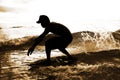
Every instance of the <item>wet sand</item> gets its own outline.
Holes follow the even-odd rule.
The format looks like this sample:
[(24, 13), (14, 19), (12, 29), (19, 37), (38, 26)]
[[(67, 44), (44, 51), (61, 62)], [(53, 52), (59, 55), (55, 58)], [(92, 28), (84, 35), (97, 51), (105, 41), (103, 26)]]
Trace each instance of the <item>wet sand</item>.
[(46, 66), (44, 60), (46, 59), (44, 51), (35, 51), (31, 56), (27, 56), (26, 54), (27, 50), (21, 51), (16, 50), (18, 51), (4, 52), (0, 53), (0, 80), (39, 80), (66, 80), (64, 79), (71, 80), (119, 80), (120, 78), (120, 50), (113, 50), (101, 51), (97, 52), (83, 53), (74, 54), (71, 56), (73, 56), (75, 60), (71, 62), (71, 61), (68, 60), (66, 56), (62, 55), (63, 56), (59, 56), (61, 53), (57, 51), (53, 51), (52, 54), (52, 65), (50, 66)]

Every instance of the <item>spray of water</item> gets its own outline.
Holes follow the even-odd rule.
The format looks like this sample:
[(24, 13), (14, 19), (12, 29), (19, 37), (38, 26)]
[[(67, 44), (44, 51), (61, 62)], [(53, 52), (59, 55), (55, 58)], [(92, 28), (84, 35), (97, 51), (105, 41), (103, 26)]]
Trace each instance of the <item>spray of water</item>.
[(81, 40), (81, 38), (82, 38), (82, 42), (79, 43), (79, 47), (80, 45), (79, 49), (87, 53), (88, 52), (99, 51), (103, 50), (118, 49), (120, 48), (119, 43), (117, 40), (116, 41), (111, 32), (107, 32), (99, 33), (100, 34), (96, 33), (95, 32), (92, 36), (90, 33), (86, 32), (82, 33), (81, 34), (82, 37), (80, 38), (78, 39)]

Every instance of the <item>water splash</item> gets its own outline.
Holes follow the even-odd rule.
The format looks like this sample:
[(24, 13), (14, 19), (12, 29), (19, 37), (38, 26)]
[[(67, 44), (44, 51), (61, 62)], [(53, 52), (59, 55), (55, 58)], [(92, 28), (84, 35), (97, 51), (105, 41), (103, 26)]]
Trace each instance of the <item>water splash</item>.
[(95, 33), (93, 34), (86, 32), (80, 34), (83, 35), (81, 36), (83, 37), (79, 38), (81, 40), (81, 38), (83, 39), (82, 40), (83, 41), (79, 43), (79, 46), (81, 46), (81, 43), (82, 43), (82, 47), (81, 47), (83, 51), (87, 53), (88, 52), (97, 51), (106, 50), (115, 49), (119, 49), (120, 48), (119, 43), (113, 36), (114, 35), (110, 32)]

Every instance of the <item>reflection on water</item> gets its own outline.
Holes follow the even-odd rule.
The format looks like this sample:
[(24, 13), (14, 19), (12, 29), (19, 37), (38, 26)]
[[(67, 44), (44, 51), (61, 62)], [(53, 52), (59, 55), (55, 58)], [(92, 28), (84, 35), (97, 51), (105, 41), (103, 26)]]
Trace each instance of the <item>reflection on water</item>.
[(42, 32), (43, 32), (40, 27), (19, 27), (21, 28), (17, 27), (19, 28), (11, 28), (3, 29), (3, 31), (8, 37), (8, 39), (21, 38), (27, 36), (38, 35)]
[[(45, 56), (45, 52), (43, 51), (38, 51), (36, 50), (32, 55), (28, 56), (26, 54), (27, 51), (25, 50), (23, 51), (22, 51), (4, 52), (0, 53), (0, 80), (66, 80), (102, 80), (119, 80), (120, 78), (119, 74), (120, 72), (120, 54), (120, 50), (115, 50), (96, 52), (92, 52), (88, 54), (83, 53), (79, 54), (73, 55), (76, 60), (73, 64), (69, 66), (70, 65), (66, 65), (62, 62), (59, 62), (57, 60), (61, 60), (61, 59), (65, 60), (66, 57), (59, 58), (56, 60), (57, 62), (54, 62), (53, 60), (53, 66), (48, 66), (50, 67), (39, 65), (39, 67), (34, 67), (33, 65), (33, 69), (29, 68), (31, 67), (27, 65), (30, 64), (33, 62), (40, 61), (38, 60), (46, 58)], [(52, 54), (52, 56), (55, 56), (60, 55), (60, 52), (56, 51), (53, 51)], [(64, 65), (66, 66), (62, 66), (62, 64)], [(57, 55), (54, 54), (58, 53), (57, 54)], [(58, 64), (60, 63), (61, 65)], [(37, 66), (36, 64), (35, 66)], [(72, 75), (72, 79), (71, 78)], [(54, 66), (55, 65), (57, 66)], [(29, 70), (30, 69), (32, 70)]]
[[(27, 56), (26, 53), (28, 51), (24, 50), (26, 51), (20, 51), (8, 52), (10, 53), (6, 52), (0, 53), (0, 80), (26, 80), (24, 79), (29, 80), (35, 80), (37, 79), (37, 75), (32, 75), (34, 74), (29, 71), (30, 67), (30, 66), (27, 65), (30, 64), (32, 62), (42, 59), (46, 58), (45, 56), (45, 52), (43, 51), (44, 52), (40, 51), (42, 52), (38, 51), (35, 51), (31, 56)], [(55, 54), (57, 53), (55, 52), (53, 52), (52, 56), (57, 56)], [(58, 55), (60, 54), (58, 53), (56, 54)]]

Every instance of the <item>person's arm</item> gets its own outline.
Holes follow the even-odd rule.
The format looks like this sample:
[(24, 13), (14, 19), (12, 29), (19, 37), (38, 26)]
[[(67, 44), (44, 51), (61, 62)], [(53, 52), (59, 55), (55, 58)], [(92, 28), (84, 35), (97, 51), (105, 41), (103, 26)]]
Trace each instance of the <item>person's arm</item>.
[(31, 55), (35, 48), (43, 39), (49, 32), (46, 28), (45, 31), (37, 38), (36, 38), (34, 43), (28, 50), (27, 56), (28, 54), (28, 56)]

